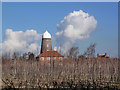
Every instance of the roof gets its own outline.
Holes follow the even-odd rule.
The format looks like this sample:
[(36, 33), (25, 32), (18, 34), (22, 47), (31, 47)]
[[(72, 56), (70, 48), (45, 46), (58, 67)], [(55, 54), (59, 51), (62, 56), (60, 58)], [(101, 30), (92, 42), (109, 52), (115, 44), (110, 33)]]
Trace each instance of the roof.
[(38, 55), (37, 58), (40, 57), (65, 57), (56, 51), (44, 51), (44, 52)]
[(101, 55), (97, 54), (97, 57), (106, 58), (110, 58), (106, 55), (108, 54), (106, 52), (105, 55)]
[(101, 55), (97, 57), (102, 57), (109, 58), (109, 57), (104, 55)]
[(46, 38), (51, 38), (51, 37), (50, 33), (46, 30), (46, 32), (42, 34), (44, 35), (41, 37)]

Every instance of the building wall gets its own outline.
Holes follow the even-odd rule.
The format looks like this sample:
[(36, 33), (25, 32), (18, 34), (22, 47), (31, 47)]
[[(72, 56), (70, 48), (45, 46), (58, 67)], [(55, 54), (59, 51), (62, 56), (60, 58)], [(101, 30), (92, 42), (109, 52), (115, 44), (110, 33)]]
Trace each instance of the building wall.
[[(44, 62), (49, 62), (54, 60), (55, 62), (62, 61), (63, 61), (64, 57), (55, 57), (57, 58), (54, 57), (39, 57), (39, 61)], [(44, 58), (44, 60), (42, 59)]]
[(51, 38), (42, 38), (41, 51), (42, 54), (44, 51), (52, 51), (52, 49)]

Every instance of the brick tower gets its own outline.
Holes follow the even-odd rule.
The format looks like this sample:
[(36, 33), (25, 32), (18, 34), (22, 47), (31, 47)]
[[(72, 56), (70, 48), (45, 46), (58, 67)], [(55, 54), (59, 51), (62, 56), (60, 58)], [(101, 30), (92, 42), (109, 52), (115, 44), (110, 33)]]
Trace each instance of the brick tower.
[(48, 33), (47, 29), (45, 33), (43, 33), (42, 38), (41, 51), (40, 53), (43, 53), (45, 51), (52, 51), (51, 36), (50, 33)]

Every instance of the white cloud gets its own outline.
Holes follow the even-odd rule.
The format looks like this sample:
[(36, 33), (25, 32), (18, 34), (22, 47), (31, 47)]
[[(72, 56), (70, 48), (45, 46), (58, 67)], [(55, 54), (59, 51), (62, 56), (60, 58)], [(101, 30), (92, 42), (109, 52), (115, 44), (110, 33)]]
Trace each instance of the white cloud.
[(13, 52), (18, 52), (22, 53), (29, 52), (37, 53), (38, 51), (39, 49), (40, 51), (40, 44), (39, 46), (42, 35), (37, 33), (36, 30), (26, 30), (25, 32), (21, 31), (14, 31), (11, 29), (7, 29), (5, 33), (5, 41), (4, 39), (3, 43), (0, 44), (0, 49), (2, 44), (2, 52), (5, 53), (9, 53), (9, 51), (12, 55)]
[(64, 19), (60, 21), (60, 24), (57, 24), (57, 26), (58, 32), (56, 32), (57, 40), (60, 44), (61, 42), (61, 47), (65, 49), (63, 50), (68, 50), (76, 41), (77, 40), (81, 40), (89, 38), (91, 33), (94, 31), (97, 25), (97, 21), (95, 20), (94, 16), (90, 16), (89, 14), (84, 12), (81, 10), (79, 11), (74, 11), (71, 13), (69, 13), (69, 15), (64, 17)]

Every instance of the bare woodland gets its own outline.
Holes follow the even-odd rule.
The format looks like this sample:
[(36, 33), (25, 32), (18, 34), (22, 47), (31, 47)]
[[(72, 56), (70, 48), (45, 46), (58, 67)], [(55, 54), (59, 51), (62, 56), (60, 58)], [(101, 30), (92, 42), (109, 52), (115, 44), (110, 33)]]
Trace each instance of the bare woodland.
[(120, 89), (120, 84), (118, 72), (118, 60), (117, 58), (99, 59), (94, 58), (82, 59), (74, 59), (67, 63), (65, 61), (59, 62), (52, 61), (51, 63), (46, 63), (38, 61), (30, 60), (25, 60), (21, 58), (20, 60), (20, 58), (12, 61), (5, 61), (4, 59), (2, 66), (2, 87), (5, 88), (72, 88), (70, 89), (77, 88), (113, 88)]

